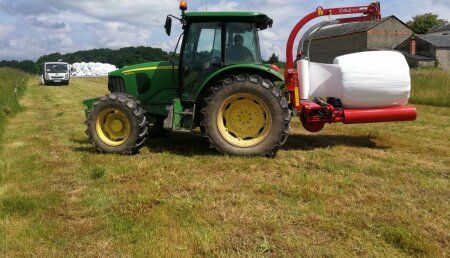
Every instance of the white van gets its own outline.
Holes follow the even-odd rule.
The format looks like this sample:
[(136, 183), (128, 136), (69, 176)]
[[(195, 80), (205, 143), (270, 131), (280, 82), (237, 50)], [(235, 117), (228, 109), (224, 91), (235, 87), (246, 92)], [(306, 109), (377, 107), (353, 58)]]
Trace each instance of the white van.
[(70, 66), (68, 63), (64, 62), (46, 62), (44, 65), (44, 69), (42, 77), (42, 83), (46, 85), (54, 84), (67, 85), (69, 84), (70, 74)]

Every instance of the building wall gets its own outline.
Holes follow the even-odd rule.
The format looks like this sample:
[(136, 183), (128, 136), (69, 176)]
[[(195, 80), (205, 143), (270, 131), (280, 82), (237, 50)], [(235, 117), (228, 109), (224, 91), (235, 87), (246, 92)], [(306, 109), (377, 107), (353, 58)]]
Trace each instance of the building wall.
[(428, 57), (435, 58), (436, 56), (436, 49), (433, 45), (426, 41), (418, 37), (416, 39), (416, 48), (417, 54), (419, 54)]
[(442, 49), (436, 49), (436, 58), (438, 65), (438, 67), (444, 69), (442, 70), (450, 71), (450, 49), (440, 48)]
[(412, 58), (409, 56), (405, 56), (405, 58), (410, 68), (423, 67), (434, 67), (435, 65), (435, 60), (422, 60), (414, 58)]
[(315, 40), (312, 41), (310, 51), (310, 60), (315, 62), (326, 63), (332, 63), (335, 57), (342, 55), (363, 51), (367, 51), (367, 37), (365, 31), (360, 33), (350, 34), (328, 38)]
[(394, 18), (390, 18), (368, 31), (367, 30), (368, 38), (367, 44), (369, 49), (393, 49), (409, 38), (413, 34), (412, 30)]

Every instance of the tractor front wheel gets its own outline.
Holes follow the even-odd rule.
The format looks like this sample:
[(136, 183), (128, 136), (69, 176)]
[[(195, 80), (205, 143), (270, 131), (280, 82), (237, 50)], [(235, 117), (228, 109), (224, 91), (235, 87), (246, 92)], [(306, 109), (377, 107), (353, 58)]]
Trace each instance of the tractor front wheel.
[(94, 144), (99, 151), (107, 153), (132, 154), (136, 153), (145, 143), (148, 133), (147, 118), (145, 114), (145, 109), (133, 98), (124, 94), (116, 93), (111, 93), (100, 98), (93, 106), (89, 112), (86, 122), (87, 126), (87, 132), (90, 142)]
[(288, 136), (290, 125), (290, 112), (287, 101), (280, 91), (272, 82), (257, 75), (240, 74), (236, 76), (232, 76), (224, 80), (219, 81), (215, 87), (211, 88), (209, 97), (205, 99), (206, 103), (201, 111), (203, 116), (203, 120), (200, 125), (203, 135), (210, 142), (210, 147), (227, 154), (244, 155), (263, 155), (269, 157), (275, 156), (276, 152), (285, 142)]

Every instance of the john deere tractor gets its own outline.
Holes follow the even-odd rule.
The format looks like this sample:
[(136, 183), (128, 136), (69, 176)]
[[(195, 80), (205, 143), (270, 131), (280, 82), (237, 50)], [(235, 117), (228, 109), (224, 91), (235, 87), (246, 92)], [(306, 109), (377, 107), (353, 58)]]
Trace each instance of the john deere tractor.
[[(264, 14), (249, 12), (197, 12), (185, 13), (187, 6), (185, 1), (180, 1), (182, 16), (178, 18), (168, 14), (165, 26), (167, 34), (171, 33), (172, 17), (181, 21), (183, 31), (179, 61), (146, 63), (122, 68), (109, 74), (109, 94), (99, 98), (85, 100), (89, 140), (102, 152), (129, 154), (137, 152), (143, 145), (148, 137), (157, 137), (169, 130), (189, 132), (198, 127), (212, 148), (224, 153), (240, 155), (257, 155), (274, 156), (287, 139), (290, 127), (291, 109), (296, 110), (304, 128), (311, 132), (318, 132), (328, 123), (341, 123), (350, 124), (415, 120), (417, 115), (415, 107), (406, 105), (410, 94), (410, 78), (408, 65), (403, 55), (393, 51), (361, 52), (336, 57), (334, 65), (309, 62), (309, 46), (315, 33), (324, 27), (347, 23), (381, 20), (380, 3), (376, 2), (363, 6), (332, 8), (318, 8), (298, 21), (290, 33), (286, 47), (286, 68), (283, 76), (277, 66), (262, 64), (258, 35), (258, 31), (271, 27), (273, 21)], [(295, 62), (293, 54), (294, 42), (300, 30), (310, 21), (318, 17), (344, 15), (345, 17), (334, 20), (328, 19), (310, 27), (304, 34), (299, 42)], [(351, 13), (358, 16), (348, 17)]]
[(185, 13), (187, 3), (183, 0), (180, 5), (182, 12), (181, 19), (168, 14), (165, 25), (166, 32), (170, 37), (172, 18), (179, 19), (183, 29), (179, 61), (170, 61), (152, 62), (124, 67), (109, 74), (108, 88), (110, 93), (99, 98), (85, 99), (87, 132), (90, 140), (99, 151), (108, 153), (131, 154), (136, 153), (144, 144), (147, 138), (160, 136), (169, 130), (190, 132), (194, 129), (200, 127), (202, 135), (209, 143), (210, 147), (226, 154), (274, 156), (277, 151), (285, 142), (289, 133), (291, 113), (288, 107), (287, 94), (274, 83), (285, 79), (276, 66), (262, 64), (258, 32), (272, 26), (272, 20), (264, 14), (251, 12), (193, 12)]

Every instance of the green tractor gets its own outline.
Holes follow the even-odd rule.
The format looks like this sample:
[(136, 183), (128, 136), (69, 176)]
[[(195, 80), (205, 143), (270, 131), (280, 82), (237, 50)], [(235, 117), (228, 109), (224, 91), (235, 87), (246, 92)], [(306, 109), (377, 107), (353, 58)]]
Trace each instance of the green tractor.
[(261, 57), (258, 32), (272, 26), (272, 20), (264, 14), (251, 12), (193, 12), (185, 13), (186, 6), (183, 0), (179, 8), (183, 11), (180, 19), (168, 14), (165, 26), (166, 32), (170, 37), (172, 17), (180, 21), (183, 29), (179, 61), (169, 61), (153, 62), (124, 67), (109, 74), (108, 88), (110, 93), (99, 98), (87, 99), (82, 102), (87, 106), (86, 113), (87, 133), (91, 142), (102, 152), (108, 153), (131, 154), (135, 153), (143, 146), (147, 138), (159, 137), (169, 130), (190, 132), (194, 129), (200, 127), (202, 135), (209, 143), (210, 147), (224, 153), (238, 155), (253, 155), (274, 156), (279, 148), (285, 143), (289, 133), (291, 113), (289, 107), (287, 91), (281, 90), (278, 85), (283, 85), (284, 78), (277, 66), (263, 64)]

